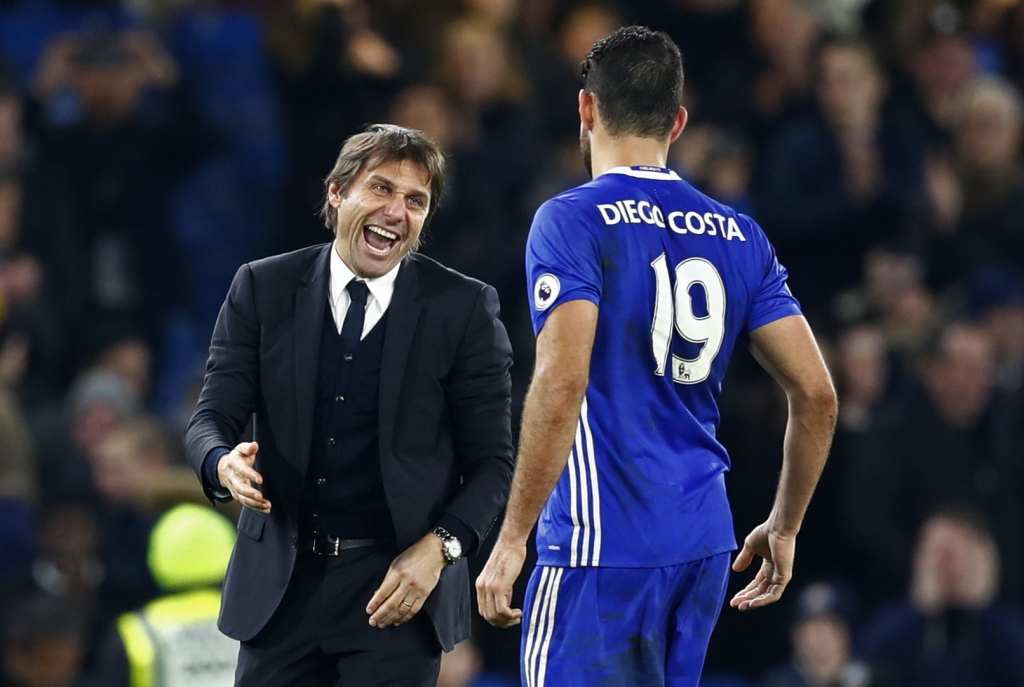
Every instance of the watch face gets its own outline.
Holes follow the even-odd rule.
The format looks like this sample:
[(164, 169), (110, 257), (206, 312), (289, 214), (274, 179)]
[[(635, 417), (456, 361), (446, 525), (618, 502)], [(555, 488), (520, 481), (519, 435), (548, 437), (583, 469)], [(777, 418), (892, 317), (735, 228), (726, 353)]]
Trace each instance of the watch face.
[(460, 558), (462, 554), (462, 549), (460, 541), (454, 537), (445, 544), (450, 556), (454, 561)]

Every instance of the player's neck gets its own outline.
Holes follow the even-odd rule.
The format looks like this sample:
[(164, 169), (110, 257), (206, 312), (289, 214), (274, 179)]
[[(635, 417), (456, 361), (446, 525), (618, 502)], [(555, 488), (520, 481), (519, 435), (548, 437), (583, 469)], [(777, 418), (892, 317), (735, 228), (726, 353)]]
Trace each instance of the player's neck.
[(655, 167), (667, 167), (669, 142), (657, 139), (626, 136), (626, 137), (595, 136), (593, 140), (592, 153), (592, 169), (594, 178), (616, 167), (650, 166)]

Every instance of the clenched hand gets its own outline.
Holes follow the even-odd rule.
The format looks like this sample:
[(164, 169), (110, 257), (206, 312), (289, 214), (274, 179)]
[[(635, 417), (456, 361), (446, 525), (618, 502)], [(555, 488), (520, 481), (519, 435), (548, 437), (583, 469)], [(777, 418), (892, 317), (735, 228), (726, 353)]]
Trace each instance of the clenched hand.
[(506, 628), (519, 624), (522, 619), (522, 610), (511, 608), (513, 586), (521, 571), (526, 557), (526, 544), (507, 544), (499, 538), (483, 570), (477, 579), (476, 584), (479, 612), (491, 625), (502, 628)]

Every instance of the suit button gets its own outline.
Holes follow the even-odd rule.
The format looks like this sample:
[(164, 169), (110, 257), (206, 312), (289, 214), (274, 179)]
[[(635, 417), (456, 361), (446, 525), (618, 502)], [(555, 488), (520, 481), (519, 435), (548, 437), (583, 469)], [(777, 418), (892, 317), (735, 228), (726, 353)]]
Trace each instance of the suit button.
[(324, 478), (318, 478), (316, 483), (321, 485), (326, 483), (326, 479)]
[(352, 361), (353, 359), (353, 354), (349, 353), (344, 354), (344, 359), (347, 363), (347, 361)]
[(334, 438), (333, 437), (329, 437), (327, 441), (327, 444), (331, 446), (335, 445), (336, 442)]
[(297, 546), (298, 538), (297, 536), (293, 536), (291, 539), (291, 543), (293, 547), (293, 548)]
[(335, 402), (342, 402), (345, 400), (343, 396), (342, 395), (338, 395), (334, 397)]

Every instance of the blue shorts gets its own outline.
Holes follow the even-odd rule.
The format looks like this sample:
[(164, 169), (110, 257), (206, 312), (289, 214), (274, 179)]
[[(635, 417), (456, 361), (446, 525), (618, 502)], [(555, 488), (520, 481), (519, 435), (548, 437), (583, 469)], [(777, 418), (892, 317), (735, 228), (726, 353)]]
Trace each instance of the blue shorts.
[(521, 678), (523, 687), (697, 687), (711, 634), (723, 604), (729, 573), (731, 553), (725, 553), (681, 565), (657, 568), (537, 567), (531, 576), (526, 595), (521, 652)]

